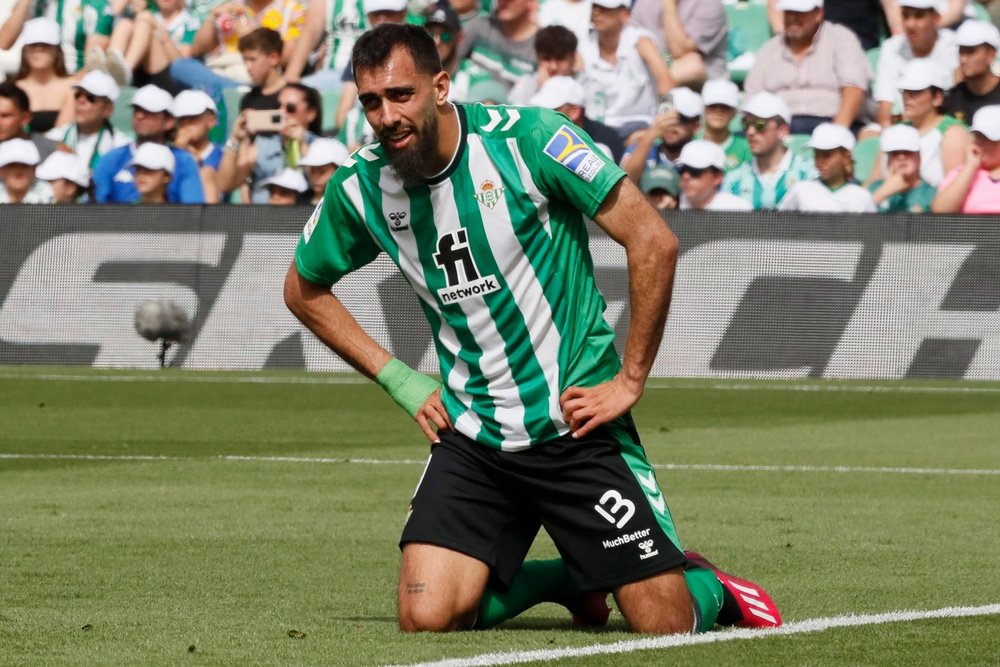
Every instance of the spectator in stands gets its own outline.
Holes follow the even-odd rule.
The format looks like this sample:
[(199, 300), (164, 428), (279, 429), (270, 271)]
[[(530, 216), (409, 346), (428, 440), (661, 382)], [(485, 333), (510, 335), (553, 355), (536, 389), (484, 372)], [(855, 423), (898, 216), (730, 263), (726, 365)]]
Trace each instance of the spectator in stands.
[[(880, 46), (882, 28), (887, 27), (890, 35), (899, 35), (902, 31), (902, 26), (900, 9), (895, 0), (838, 0), (824, 7), (825, 20), (849, 28), (859, 39), (862, 48), (865, 52)], [(777, 35), (785, 31), (783, 12), (777, 8), (778, 0), (767, 0), (768, 12), (772, 33)]]
[(676, 85), (651, 34), (629, 23), (629, 0), (592, 0), (592, 20), (594, 29), (587, 41), (580, 45), (584, 65), (587, 115), (617, 129), (623, 140), (636, 131), (648, 127), (656, 114), (658, 97), (665, 96)]
[(453, 77), (453, 88), (455, 83), (454, 76), (460, 64), (458, 56), (458, 47), (464, 37), (463, 27), (458, 16), (446, 0), (440, 0), (435, 4), (430, 6), (425, 14), (425, 28), (434, 39), (443, 68)]
[(53, 195), (51, 187), (47, 183), (36, 178), (35, 169), (40, 160), (38, 150), (32, 142), (24, 139), (14, 138), (0, 144), (0, 204), (43, 204), (52, 202)]
[(977, 21), (964, 21), (955, 34), (959, 49), (960, 70), (962, 81), (948, 92), (946, 104), (947, 112), (963, 122), (968, 122), (980, 107), (1000, 104), (1000, 77), (993, 73), (991, 68), (1000, 49), (1000, 32), (993, 24)]
[(463, 63), (462, 69), (470, 68), (471, 86), (479, 76), (486, 75), (503, 84), (508, 92), (521, 76), (533, 73), (536, 67), (535, 38), (537, 29), (537, 0), (497, 0), (495, 12), (491, 15), (482, 15), (471, 19), (464, 25), (464, 37), (458, 48), (458, 60), (470, 59), (468, 64)]
[(950, 171), (942, 182), (933, 201), (932, 210), (936, 213), (1000, 214), (1000, 106), (993, 105), (980, 108), (973, 118), (971, 129), (973, 142), (967, 149), (964, 164)]
[(0, 28), (0, 49), (9, 49), (21, 33), (27, 21), (33, 17), (44, 17), (54, 20), (60, 27), (61, 46), (67, 71), (72, 74), (84, 68), (85, 54), (93, 58), (98, 64), (103, 63), (104, 51), (108, 44), (114, 21), (108, 0), (17, 0), (10, 15)]
[[(591, 0), (546, 0), (541, 5), (538, 12), (538, 25), (543, 29), (549, 27), (562, 27), (572, 32), (578, 43), (587, 40), (591, 25)], [(540, 40), (536, 40), (536, 50)]]
[(182, 92), (169, 73), (170, 64), (176, 60), (192, 57), (192, 45), (201, 23), (185, 6), (184, 0), (157, 0), (156, 4), (148, 9), (141, 5), (134, 17), (121, 17), (116, 21), (108, 50), (109, 70), (120, 69), (126, 82), (140, 86), (152, 83), (174, 94)]
[(698, 137), (721, 146), (726, 156), (725, 170), (728, 171), (753, 158), (746, 138), (733, 133), (730, 128), (739, 106), (739, 90), (736, 84), (726, 79), (711, 79), (705, 83), (701, 93), (704, 106), (704, 132)]
[[(575, 76), (578, 41), (576, 35), (567, 28), (559, 25), (554, 25), (539, 29), (535, 39), (535, 50), (538, 66), (535, 72), (521, 77), (511, 90), (508, 99), (511, 104), (520, 105), (529, 104), (531, 99), (549, 78), (558, 76), (571, 77)], [(590, 0), (580, 0), (588, 4)]]
[(784, 12), (785, 32), (772, 38), (762, 46), (744, 84), (746, 95), (752, 96), (762, 91), (768, 91), (781, 97), (792, 111), (791, 134), (809, 134), (820, 123), (831, 122), (850, 127), (858, 121), (871, 79), (868, 61), (856, 36), (846, 27), (824, 21), (823, 0), (779, 0), (777, 7)]
[(276, 174), (262, 181), (262, 185), (268, 193), (267, 203), (273, 205), (294, 205), (299, 203), (299, 198), (310, 189), (304, 176), (297, 170), (286, 167)]
[[(321, 91), (335, 91), (341, 89), (345, 81), (345, 74), (349, 73), (351, 53), (355, 41), (368, 27), (363, 2), (359, 0), (343, 0), (339, 1), (311, 0), (308, 5), (301, 34), (285, 69), (285, 79), (290, 82), (299, 82)], [(311, 64), (315, 64), (315, 71), (305, 76)]]
[(95, 201), (99, 203), (136, 203), (144, 195), (137, 189), (132, 161), (138, 147), (147, 143), (163, 145), (173, 154), (175, 165), (170, 171), (173, 175), (166, 192), (166, 200), (172, 203), (201, 204), (205, 201), (198, 165), (187, 150), (175, 147), (167, 147), (167, 137), (176, 124), (171, 113), (173, 98), (166, 91), (150, 84), (139, 89), (132, 98), (133, 116), (133, 125), (136, 135), (136, 145), (131, 144), (111, 150), (99, 160), (92, 174), (95, 188)]
[(751, 204), (738, 196), (719, 190), (725, 173), (726, 156), (721, 147), (714, 143), (702, 140), (695, 140), (684, 146), (677, 161), (681, 188), (680, 209), (715, 210), (752, 210)]
[(87, 73), (77, 82), (73, 84), (73, 115), (70, 123), (53, 128), (45, 135), (49, 139), (61, 143), (72, 151), (83, 160), (89, 171), (95, 167), (101, 156), (115, 148), (129, 144), (131, 140), (125, 133), (113, 127), (110, 121), (119, 95), (119, 88), (111, 76), (102, 71), (93, 70)]
[(639, 185), (647, 200), (653, 207), (660, 211), (677, 209), (679, 204), (680, 188), (680, 177), (675, 167), (669, 164), (661, 164), (644, 171), (640, 180)]
[(138, 204), (163, 204), (168, 203), (168, 189), (172, 180), (176, 162), (174, 154), (166, 145), (146, 142), (136, 149), (133, 157), (128, 166), (134, 170), (134, 186), (139, 195)]
[(547, 79), (539, 91), (531, 100), (531, 105), (556, 110), (563, 114), (577, 126), (583, 129), (607, 155), (617, 163), (622, 159), (624, 149), (623, 142), (615, 130), (586, 116), (584, 109), (584, 91), (582, 85), (573, 78), (565, 76), (556, 76)]
[[(170, 75), (185, 88), (197, 88), (212, 92), (251, 82), (250, 78), (239, 50), (240, 39), (261, 26), (277, 31), (283, 42), (281, 64), (287, 63), (291, 57), (304, 24), (306, 8), (300, 0), (240, 0), (215, 7), (202, 24), (192, 42), (192, 58), (179, 58), (170, 64)], [(197, 59), (205, 57), (204, 63)]]
[(815, 178), (815, 169), (811, 163), (788, 149), (784, 143), (789, 134), (791, 111), (781, 98), (768, 92), (762, 92), (749, 99), (743, 108), (743, 129), (753, 155), (752, 160), (728, 172), (723, 182), (723, 190), (741, 197), (751, 203), (755, 210), (776, 209), (782, 200), (796, 183)]
[[(899, 95), (901, 79), (905, 65), (913, 59), (923, 59), (935, 62), (942, 69), (950, 73), (955, 71), (959, 63), (957, 43), (953, 32), (939, 28), (940, 17), (936, 0), (896, 0), (901, 8), (904, 34), (889, 38), (882, 44), (878, 60), (874, 96), (878, 106), (877, 121), (881, 126), (886, 127), (893, 123), (893, 109), (902, 107)], [(952, 87), (950, 82), (944, 89)]]
[(0, 143), (16, 138), (29, 140), (34, 143), (41, 159), (45, 158), (57, 148), (57, 143), (37, 133), (28, 133), (26, 129), (30, 124), (32, 114), (30, 108), (30, 102), (26, 92), (11, 82), (0, 82)]
[(621, 162), (622, 167), (633, 181), (638, 183), (644, 170), (660, 164), (672, 164), (677, 160), (684, 145), (693, 140), (701, 126), (701, 116), (704, 110), (703, 104), (700, 96), (689, 88), (681, 87), (671, 91), (651, 126), (637, 133), (635, 142), (627, 147)]
[(854, 135), (846, 127), (831, 123), (822, 123), (815, 128), (807, 146), (813, 149), (814, 163), (819, 176), (815, 179), (797, 182), (778, 205), (778, 210), (791, 211), (861, 213), (875, 212), (876, 208), (871, 193), (854, 181), (852, 152), (856, 144)]
[(311, 204), (318, 204), (323, 198), (327, 184), (336, 171), (350, 156), (346, 146), (339, 141), (328, 138), (318, 138), (310, 144), (308, 153), (299, 160), (299, 166), (304, 168), (311, 190)]
[(302, 155), (307, 154), (310, 145), (319, 136), (322, 116), (320, 95), (316, 90), (299, 83), (285, 85), (278, 95), (279, 106), (283, 116), (283, 123), (280, 132), (264, 132), (253, 134), (247, 130), (245, 113), (237, 120), (230, 140), (226, 143), (219, 171), (219, 184), (222, 191), (233, 191), (247, 183), (250, 189), (245, 193), (251, 203), (268, 203), (268, 193), (263, 182), (286, 167), (297, 168)]
[[(949, 72), (939, 69), (933, 61), (914, 60), (907, 64), (900, 82), (900, 86), (903, 102), (903, 119), (917, 129), (921, 136), (921, 178), (936, 188), (945, 175), (964, 161), (970, 141), (966, 127), (955, 118), (944, 113), (945, 91), (951, 80)], [(881, 161), (876, 161), (876, 169), (881, 165)]]
[(16, 83), (29, 97), (32, 116), (28, 131), (44, 134), (58, 123), (67, 123), (72, 112), (71, 78), (67, 73), (60, 44), (59, 25), (49, 18), (36, 18), (26, 22), (24, 26), (21, 65), (16, 77)]
[(885, 129), (880, 135), (880, 149), (887, 158), (888, 176), (883, 180), (877, 180), (869, 187), (875, 204), (880, 212), (891, 213), (921, 213), (929, 211), (936, 193), (935, 189), (920, 177), (920, 134), (913, 126), (898, 124)]
[(651, 32), (661, 50), (665, 50), (670, 57), (670, 72), (677, 85), (698, 88), (708, 78), (726, 77), (727, 23), (722, 0), (636, 0), (632, 8), (632, 20), (634, 24)]
[(240, 106), (241, 113), (246, 109), (269, 110), (278, 108), (278, 93), (285, 86), (286, 82), (281, 73), (281, 62), (282, 41), (280, 35), (274, 30), (267, 28), (258, 28), (240, 38), (239, 47), (252, 87), (241, 99)]
[[(383, 23), (402, 23), (406, 20), (407, 8), (406, 0), (363, 0), (367, 26), (367, 30)], [(353, 117), (362, 116), (357, 100), (358, 90), (353, 78), (353, 69), (349, 63), (344, 72), (340, 98), (335, 115), (335, 124), (338, 129), (344, 127), (350, 112), (354, 111)]]
[(36, 168), (36, 178), (48, 182), (53, 192), (53, 203), (60, 204), (68, 204), (83, 203), (88, 200), (88, 192), (90, 184), (89, 170), (86, 163), (76, 154), (59, 151), (55, 151), (43, 162)]
[(206, 203), (219, 203), (221, 194), (218, 183), (218, 171), (222, 156), (222, 147), (212, 142), (209, 137), (210, 132), (217, 124), (218, 110), (212, 98), (204, 91), (196, 90), (183, 91), (174, 99), (172, 110), (177, 126), (173, 140), (173, 145), (190, 153), (198, 166)]

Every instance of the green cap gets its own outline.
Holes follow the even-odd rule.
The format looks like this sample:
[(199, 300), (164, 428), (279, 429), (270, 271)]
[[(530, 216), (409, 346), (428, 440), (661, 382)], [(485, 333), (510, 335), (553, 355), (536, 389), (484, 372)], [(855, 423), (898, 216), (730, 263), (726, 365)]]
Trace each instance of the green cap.
[(677, 171), (674, 167), (667, 165), (659, 165), (655, 167), (646, 169), (643, 174), (640, 180), (640, 188), (643, 193), (649, 193), (656, 189), (664, 190), (675, 197), (679, 195), (680, 188), (679, 183), (679, 175)]

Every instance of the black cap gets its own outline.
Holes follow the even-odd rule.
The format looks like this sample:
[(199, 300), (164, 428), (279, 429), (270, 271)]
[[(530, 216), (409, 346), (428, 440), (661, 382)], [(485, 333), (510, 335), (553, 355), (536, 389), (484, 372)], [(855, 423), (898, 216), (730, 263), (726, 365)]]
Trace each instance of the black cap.
[(441, 0), (436, 4), (431, 6), (427, 11), (425, 15), (425, 24), (430, 25), (434, 24), (438, 25), (442, 25), (449, 31), (456, 32), (462, 29), (461, 22), (457, 14), (446, 0)]

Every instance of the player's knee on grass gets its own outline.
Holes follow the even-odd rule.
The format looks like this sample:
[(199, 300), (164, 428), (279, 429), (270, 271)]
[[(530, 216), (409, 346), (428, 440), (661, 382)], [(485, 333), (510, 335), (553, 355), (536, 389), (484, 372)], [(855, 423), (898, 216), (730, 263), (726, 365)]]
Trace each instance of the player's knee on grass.
[(681, 567), (635, 582), (623, 585), (614, 592), (619, 609), (633, 632), (653, 634), (666, 634), (691, 633), (694, 627), (694, 613), (691, 599)]
[(409, 600), (401, 597), (399, 603), (398, 618), (400, 629), (404, 632), (445, 632), (470, 629), (475, 622), (478, 605), (468, 608), (457, 608), (452, 604), (440, 599)]

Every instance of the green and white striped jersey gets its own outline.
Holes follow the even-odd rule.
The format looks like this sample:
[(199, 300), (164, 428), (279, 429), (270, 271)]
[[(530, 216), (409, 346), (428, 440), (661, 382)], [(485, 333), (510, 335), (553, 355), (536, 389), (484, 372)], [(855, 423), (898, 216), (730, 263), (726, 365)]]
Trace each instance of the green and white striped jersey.
[(569, 426), (562, 420), (559, 396), (568, 386), (590, 386), (611, 379), (620, 367), (612, 329), (603, 318), (605, 303), (595, 284), (584, 217), (592, 217), (624, 173), (595, 146), (590, 138), (563, 116), (548, 109), (474, 105), (456, 105), (461, 128), (459, 149), (447, 170), (424, 185), (403, 188), (378, 143), (361, 147), (334, 175), (319, 206), (306, 225), (295, 255), (298, 271), (306, 280), (329, 285), (386, 251), (412, 286), (432, 327), (443, 383), (442, 400), (457, 430), (487, 446), (516, 451), (566, 434)]

